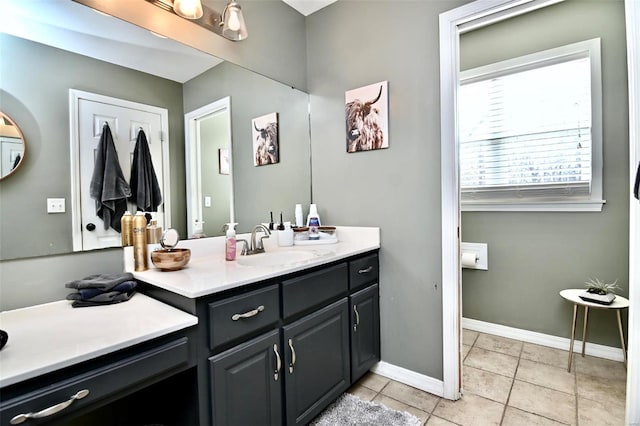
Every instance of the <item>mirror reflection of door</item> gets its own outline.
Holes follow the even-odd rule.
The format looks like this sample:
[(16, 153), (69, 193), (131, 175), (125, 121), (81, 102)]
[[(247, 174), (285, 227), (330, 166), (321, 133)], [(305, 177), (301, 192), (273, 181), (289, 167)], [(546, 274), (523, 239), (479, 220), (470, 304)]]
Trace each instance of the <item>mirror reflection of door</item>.
[(223, 224), (234, 221), (231, 163), (231, 138), (229, 97), (203, 107), (185, 115), (186, 139), (188, 157), (187, 162), (187, 177), (188, 233), (190, 238), (219, 236), (223, 235), (222, 228)]
[(21, 131), (17, 125), (4, 113), (0, 111), (0, 180), (12, 173), (16, 170), (23, 160), (25, 151), (25, 142)]
[[(134, 104), (114, 98), (103, 97), (85, 92), (76, 91), (71, 93), (78, 93), (76, 113), (77, 127), (77, 144), (72, 145), (72, 149), (76, 149), (79, 162), (77, 185), (73, 185), (72, 203), (73, 219), (80, 226), (74, 226), (74, 251), (101, 248), (121, 246), (121, 234), (110, 227), (106, 229), (103, 221), (96, 214), (96, 201), (89, 196), (89, 185), (94, 171), (96, 154), (104, 123), (109, 125), (124, 178), (129, 182), (136, 139), (140, 129), (145, 132), (152, 160), (154, 171), (162, 192), (163, 203), (158, 207), (158, 211), (150, 213), (162, 228), (170, 226), (165, 210), (169, 194), (167, 194), (165, 182), (167, 178), (163, 160), (165, 156), (162, 138), (163, 130), (167, 128), (167, 113), (165, 109), (139, 104)], [(136, 206), (128, 202), (128, 211), (135, 212)]]

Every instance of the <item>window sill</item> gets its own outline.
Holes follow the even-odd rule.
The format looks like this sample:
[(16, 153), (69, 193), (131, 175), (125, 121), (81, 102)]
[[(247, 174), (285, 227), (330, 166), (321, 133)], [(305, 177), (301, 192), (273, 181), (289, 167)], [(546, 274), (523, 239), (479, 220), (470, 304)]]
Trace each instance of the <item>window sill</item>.
[(511, 203), (491, 202), (461, 202), (461, 212), (468, 212), (491, 211), (514, 212), (601, 212), (603, 205), (607, 202), (604, 200), (591, 200), (587, 201), (565, 202), (541, 202), (531, 203), (515, 202)]

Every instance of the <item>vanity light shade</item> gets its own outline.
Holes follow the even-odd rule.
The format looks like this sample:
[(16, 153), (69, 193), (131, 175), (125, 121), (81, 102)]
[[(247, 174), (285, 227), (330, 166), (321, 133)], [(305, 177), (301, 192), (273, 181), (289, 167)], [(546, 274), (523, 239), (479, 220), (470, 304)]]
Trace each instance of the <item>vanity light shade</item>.
[(200, 0), (174, 0), (173, 5), (173, 9), (176, 14), (184, 18), (189, 19), (200, 19), (203, 15), (203, 10), (202, 5)]
[(231, 0), (226, 6), (223, 13), (223, 26), (222, 33), (223, 37), (233, 41), (240, 41), (245, 39), (248, 37), (248, 33), (243, 14), (240, 6), (236, 1)]

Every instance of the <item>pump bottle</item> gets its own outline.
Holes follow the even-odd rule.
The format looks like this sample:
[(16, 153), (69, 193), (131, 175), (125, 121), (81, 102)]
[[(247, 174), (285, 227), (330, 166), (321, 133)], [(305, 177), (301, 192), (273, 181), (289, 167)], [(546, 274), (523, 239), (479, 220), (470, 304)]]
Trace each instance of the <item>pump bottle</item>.
[(226, 232), (225, 245), (225, 259), (228, 261), (234, 261), (236, 258), (236, 234), (235, 227), (238, 223), (227, 223), (226, 228), (227, 228)]

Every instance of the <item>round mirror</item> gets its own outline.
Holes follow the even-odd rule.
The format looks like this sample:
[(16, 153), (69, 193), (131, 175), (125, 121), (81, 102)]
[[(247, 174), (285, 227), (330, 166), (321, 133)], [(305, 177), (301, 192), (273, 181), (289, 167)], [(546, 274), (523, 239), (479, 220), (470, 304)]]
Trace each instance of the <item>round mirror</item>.
[(179, 241), (179, 235), (177, 230), (169, 228), (165, 231), (162, 236), (160, 242), (161, 245), (164, 249), (171, 250), (175, 248)]
[(24, 161), (26, 150), (26, 141), (20, 129), (12, 119), (7, 115), (0, 111), (0, 142), (1, 148), (0, 153), (1, 167), (0, 180), (4, 179), (15, 171)]

